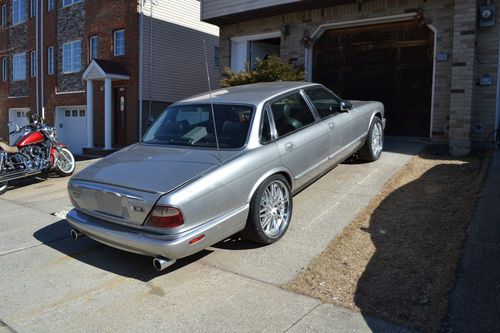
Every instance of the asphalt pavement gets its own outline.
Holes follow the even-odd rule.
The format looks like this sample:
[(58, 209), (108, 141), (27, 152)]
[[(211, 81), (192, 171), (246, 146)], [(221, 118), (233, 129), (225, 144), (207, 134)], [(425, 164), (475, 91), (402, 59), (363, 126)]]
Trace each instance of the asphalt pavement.
[[(424, 146), (419, 143), (388, 143), (380, 160), (374, 163), (340, 165), (294, 197), (294, 214), (287, 235), (276, 244), (261, 247), (234, 237), (192, 256), (181, 260), (163, 272), (154, 271), (151, 258), (129, 253), (106, 246), (87, 238), (75, 241), (69, 237), (70, 228), (63, 216), (71, 207), (66, 191), (67, 179), (55, 177), (46, 179), (23, 181), (0, 197), (0, 332), (107, 332), (116, 331), (139, 332), (147, 331), (252, 332), (367, 332), (371, 331), (398, 332), (405, 330), (374, 318), (365, 317), (358, 313), (282, 289), (281, 285), (295, 278), (328, 244), (379, 192), (386, 181)], [(92, 162), (78, 162), (78, 170)]]

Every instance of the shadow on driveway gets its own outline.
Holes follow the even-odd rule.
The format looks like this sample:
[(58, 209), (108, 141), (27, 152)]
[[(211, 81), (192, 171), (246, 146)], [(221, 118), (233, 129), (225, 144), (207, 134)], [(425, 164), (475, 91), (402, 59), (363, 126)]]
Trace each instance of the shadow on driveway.
[(87, 237), (75, 241), (69, 237), (70, 227), (66, 220), (61, 220), (36, 231), (33, 236), (45, 245), (50, 247), (70, 257), (83, 263), (111, 273), (147, 282), (162, 275), (170, 273), (190, 264), (210, 254), (213, 251), (205, 250), (188, 257), (177, 260), (177, 262), (163, 271), (159, 272), (154, 269), (152, 263), (152, 257), (135, 254), (113, 248), (97, 242)]
[[(439, 331), (440, 321), (445, 313), (450, 291), (454, 283), (457, 264), (465, 235), (475, 204), (476, 195), (481, 185), (479, 176), (482, 164), (476, 160), (465, 160), (461, 163), (442, 163), (434, 166), (415, 180), (390, 193), (380, 204), (369, 218), (368, 228), (359, 228), (358, 236), (365, 232), (369, 234), (375, 250), (358, 281), (354, 297), (355, 304), (367, 318), (375, 316), (424, 331)], [(428, 160), (433, 157), (423, 156)]]

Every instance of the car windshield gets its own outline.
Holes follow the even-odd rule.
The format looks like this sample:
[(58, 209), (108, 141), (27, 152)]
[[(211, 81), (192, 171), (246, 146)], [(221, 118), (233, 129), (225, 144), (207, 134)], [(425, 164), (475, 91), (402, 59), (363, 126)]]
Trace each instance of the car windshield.
[[(143, 139), (143, 143), (169, 145), (216, 148), (216, 143), (211, 108), (210, 104), (200, 104), (196, 105), (181, 105), (168, 108), (160, 115), (145, 135)], [(253, 116), (254, 110), (254, 106), (241, 105), (214, 104), (215, 122), (220, 149), (238, 149), (243, 147), (246, 141), (251, 120)]]

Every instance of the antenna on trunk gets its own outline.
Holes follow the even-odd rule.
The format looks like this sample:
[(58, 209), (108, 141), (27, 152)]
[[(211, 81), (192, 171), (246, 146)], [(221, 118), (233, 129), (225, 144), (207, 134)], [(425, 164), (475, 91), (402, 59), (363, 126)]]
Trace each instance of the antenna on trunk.
[(218, 136), (215, 119), (215, 115), (213, 102), (209, 71), (207, 54), (206, 45), (206, 40), (203, 40), (204, 52), (205, 61), (207, 77), (209, 92), (210, 105), (211, 107), (212, 119), (214, 128), (214, 132), (216, 144), (216, 146), (218, 154), (219, 166), (223, 164), (222, 161), (221, 153), (219, 143)]

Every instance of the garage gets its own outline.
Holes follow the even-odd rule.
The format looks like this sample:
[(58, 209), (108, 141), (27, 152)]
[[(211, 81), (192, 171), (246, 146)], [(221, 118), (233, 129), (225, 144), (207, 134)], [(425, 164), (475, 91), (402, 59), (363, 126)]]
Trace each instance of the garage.
[(87, 143), (87, 137), (86, 108), (83, 106), (75, 106), (71, 107), (61, 107), (57, 108), (57, 124), (56, 128), (59, 141), (67, 145), (70, 150), (75, 154), (78, 155), (83, 153), (83, 149)]
[(321, 83), (338, 93), (342, 98), (357, 100), (377, 100), (384, 103), (386, 110), (387, 126), (386, 135), (429, 137), (431, 121), (434, 42), (434, 34), (429, 28), (419, 26), (415, 21), (326, 30), (314, 45), (313, 54), (313, 81)]
[[(15, 130), (16, 126), (21, 127), (25, 126), (25, 125), (29, 124), (29, 121), (27, 117), (27, 113), (31, 110), (28, 108), (15, 108), (13, 109), (9, 109), (9, 132), (11, 132)], [(11, 134), (13, 135), (9, 135), (9, 144), (13, 145), (14, 143), (15, 145), (16, 140), (20, 138), (21, 134)]]

